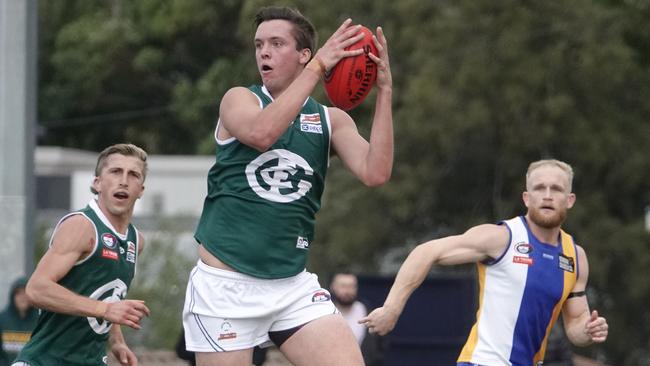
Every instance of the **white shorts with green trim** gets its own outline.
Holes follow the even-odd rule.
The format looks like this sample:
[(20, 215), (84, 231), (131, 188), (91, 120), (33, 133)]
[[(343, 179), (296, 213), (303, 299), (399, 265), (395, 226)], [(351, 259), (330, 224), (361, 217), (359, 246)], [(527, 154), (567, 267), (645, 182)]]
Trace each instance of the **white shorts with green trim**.
[(251, 348), (257, 345), (265, 346), (272, 345), (268, 333), (290, 329), (307, 323), (318, 318), (338, 312), (331, 300), (330, 293), (319, 285), (317, 275), (304, 271), (292, 277), (277, 279), (260, 279), (237, 272), (218, 269), (207, 265), (199, 260), (196, 267), (191, 272), (187, 288), (183, 313), (183, 322), (187, 350), (197, 352), (217, 352), (232, 351)]

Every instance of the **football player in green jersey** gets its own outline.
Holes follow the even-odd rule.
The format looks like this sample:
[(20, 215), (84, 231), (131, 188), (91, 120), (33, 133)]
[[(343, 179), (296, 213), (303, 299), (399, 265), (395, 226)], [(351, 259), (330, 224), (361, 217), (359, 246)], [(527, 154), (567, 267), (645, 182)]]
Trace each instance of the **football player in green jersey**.
[(125, 342), (119, 325), (124, 325), (140, 330), (140, 320), (150, 312), (143, 300), (125, 300), (128, 287), (134, 275), (137, 258), (144, 245), (143, 237), (130, 222), (136, 200), (142, 196), (147, 169), (147, 154), (139, 147), (129, 144), (117, 144), (107, 148), (99, 155), (91, 190), (98, 195), (83, 209), (69, 214), (62, 218), (53, 233), (49, 248), (38, 264), (26, 287), (27, 294), (32, 304), (43, 310), (30, 340), (16, 360), (17, 364), (34, 366), (47, 365), (102, 365), (107, 363), (106, 347), (109, 340), (112, 352), (123, 365), (137, 365), (137, 358)]
[(371, 187), (380, 186), (390, 179), (393, 163), (392, 83), (386, 37), (379, 26), (373, 39), (378, 54), (368, 54), (377, 69), (375, 103), (369, 140), (361, 136), (352, 117), (342, 109), (324, 106), (310, 96), (322, 78), (343, 58), (361, 55), (363, 49), (345, 49), (364, 37), (360, 27), (347, 18), (318, 50), (313, 25), (295, 9), (268, 6), (258, 11), (255, 21), (256, 29), (253, 41), (261, 85), (233, 87), (222, 97), (216, 131), (216, 162), (208, 174), (208, 192), (196, 234), (200, 259), (191, 275), (187, 290), (183, 317), (187, 349), (195, 352), (198, 365), (250, 365), (253, 346), (274, 343), (294, 365), (323, 366), (327, 365), (356, 366), (363, 364), (361, 352), (352, 332), (315, 276), (304, 269), (314, 236), (315, 213), (319, 210), (330, 156), (337, 155), (346, 167), (364, 184)]

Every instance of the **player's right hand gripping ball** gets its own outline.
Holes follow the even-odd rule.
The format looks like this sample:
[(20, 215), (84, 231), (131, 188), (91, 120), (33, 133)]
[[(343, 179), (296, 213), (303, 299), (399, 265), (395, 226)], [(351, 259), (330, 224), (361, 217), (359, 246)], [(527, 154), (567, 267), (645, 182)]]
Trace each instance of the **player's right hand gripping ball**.
[(373, 42), (372, 33), (368, 28), (361, 26), (361, 32), (365, 33), (363, 38), (357, 42), (345, 48), (345, 50), (363, 48), (365, 53), (357, 56), (343, 58), (330, 70), (325, 75), (324, 81), (326, 92), (331, 103), (335, 106), (344, 110), (351, 110), (357, 106), (366, 98), (375, 82), (377, 75), (377, 66), (373, 60), (368, 56), (369, 51), (378, 56), (377, 50)]

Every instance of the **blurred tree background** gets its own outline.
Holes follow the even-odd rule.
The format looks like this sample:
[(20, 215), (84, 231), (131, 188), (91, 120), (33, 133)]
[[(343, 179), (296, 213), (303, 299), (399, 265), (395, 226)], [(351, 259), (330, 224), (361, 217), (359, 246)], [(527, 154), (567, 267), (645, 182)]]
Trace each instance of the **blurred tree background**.
[[(156, 154), (213, 154), (213, 135), (220, 98), (230, 86), (258, 83), (252, 44), (253, 16), (260, 5), (290, 5), (298, 8), (313, 21), (323, 42), (347, 16), (371, 28), (381, 25), (388, 37), (394, 83), (395, 165), (390, 184), (373, 190), (363, 187), (334, 159), (330, 172), (309, 269), (323, 275), (343, 266), (367, 273), (377, 273), (386, 254), (402, 247), (402, 255), (416, 243), (522, 213), (521, 194), (528, 162), (549, 156), (571, 162), (577, 175), (573, 187), (579, 199), (565, 226), (590, 255), (590, 304), (607, 317), (611, 325), (609, 342), (577, 351), (616, 365), (650, 365), (650, 279), (650, 235), (644, 227), (644, 211), (650, 204), (650, 54), (650, 0), (589, 0), (561, 1), (469, 0), (447, 1), (332, 0), (315, 4), (310, 1), (200, 0), (147, 0), (129, 1), (41, 0), (39, 12), (39, 144), (64, 146), (98, 151), (117, 141), (131, 141)], [(178, 278), (165, 269), (159, 283), (144, 277), (131, 293), (145, 295), (160, 313), (169, 308), (168, 321), (178, 321), (186, 273)], [(191, 263), (174, 264), (177, 256), (168, 250), (175, 236), (156, 236), (146, 255), (163, 256), (165, 263), (151, 257), (150, 267), (188, 269)], [(157, 332), (142, 339), (143, 344), (172, 346), (179, 323), (165, 325), (164, 316), (151, 324)], [(374, 95), (351, 113), (362, 132), (368, 136)], [(327, 100), (320, 86), (314, 95), (321, 101)]]

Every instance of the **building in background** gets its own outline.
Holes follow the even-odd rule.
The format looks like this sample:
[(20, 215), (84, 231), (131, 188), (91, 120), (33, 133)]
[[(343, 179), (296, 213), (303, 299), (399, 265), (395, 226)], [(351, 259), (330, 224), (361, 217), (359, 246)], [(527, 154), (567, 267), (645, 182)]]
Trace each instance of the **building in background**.
[[(134, 217), (141, 222), (153, 217), (166, 217), (183, 216), (191, 218), (199, 218), (207, 190), (206, 175), (214, 160), (214, 156), (178, 156), (150, 155), (148, 159), (149, 169), (145, 184), (146, 195), (136, 203)], [(93, 196), (89, 188), (93, 180), (97, 153), (67, 148), (42, 146), (36, 148), (35, 155), (36, 193), (36, 206), (38, 219), (42, 223), (46, 223), (72, 210), (83, 208)]]

